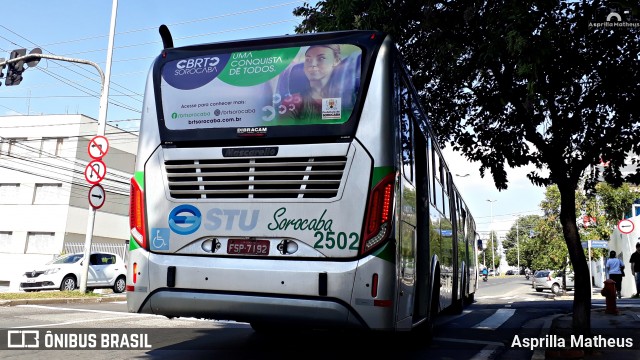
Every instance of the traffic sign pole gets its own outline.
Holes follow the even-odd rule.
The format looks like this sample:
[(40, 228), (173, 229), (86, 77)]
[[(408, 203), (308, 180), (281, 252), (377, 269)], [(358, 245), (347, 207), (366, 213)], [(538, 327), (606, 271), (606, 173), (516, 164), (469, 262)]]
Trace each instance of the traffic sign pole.
[[(98, 136), (104, 136), (106, 127), (108, 100), (112, 58), (117, 12), (118, 0), (113, 0), (112, 5), (112, 10), (110, 26), (110, 30), (105, 71), (105, 75), (103, 79), (100, 101), (98, 124)], [(95, 219), (96, 209), (90, 205), (89, 210), (86, 234), (84, 248), (84, 260), (80, 282), (80, 291), (85, 293), (87, 288), (87, 281), (89, 265), (89, 260)]]

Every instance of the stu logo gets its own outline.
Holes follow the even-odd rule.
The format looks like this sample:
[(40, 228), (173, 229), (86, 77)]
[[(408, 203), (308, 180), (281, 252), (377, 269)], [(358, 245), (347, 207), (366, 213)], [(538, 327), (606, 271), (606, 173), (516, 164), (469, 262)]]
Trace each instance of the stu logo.
[[(259, 216), (259, 210), (233, 209), (227, 209), (213, 208), (208, 210), (204, 219), (204, 226), (206, 230), (213, 231), (221, 229), (229, 231), (233, 230), (248, 231), (252, 230), (256, 227)], [(180, 235), (189, 235), (195, 233), (200, 227), (203, 220), (199, 209), (192, 205), (188, 204), (184, 204), (176, 207), (170, 212), (168, 219), (169, 228), (174, 232)], [(163, 241), (169, 238), (168, 232), (157, 232), (153, 234), (161, 236), (154, 238), (154, 243), (168, 245), (168, 241)]]
[(178, 206), (171, 211), (168, 218), (168, 223), (171, 230), (180, 235), (188, 235), (197, 231), (201, 223), (201, 213), (194, 205), (184, 204)]
[(219, 230), (224, 224), (224, 230), (230, 230), (234, 229), (234, 225), (237, 221), (238, 228), (243, 231), (248, 231), (256, 228), (259, 210), (252, 210), (250, 218), (248, 215), (248, 210), (227, 209), (226, 210), (215, 208), (208, 211), (206, 215), (206, 219), (205, 228), (208, 230)]

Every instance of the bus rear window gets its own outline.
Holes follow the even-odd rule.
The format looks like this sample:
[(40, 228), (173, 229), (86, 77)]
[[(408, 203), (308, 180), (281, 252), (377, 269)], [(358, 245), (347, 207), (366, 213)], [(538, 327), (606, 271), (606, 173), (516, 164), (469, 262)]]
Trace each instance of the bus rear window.
[(170, 130), (179, 130), (229, 128), (261, 128), (286, 125), (344, 124), (349, 120), (356, 101), (360, 83), (362, 50), (358, 46), (347, 44), (325, 44), (320, 45), (237, 52), (196, 56), (168, 61), (161, 69), (161, 98), (165, 127)]

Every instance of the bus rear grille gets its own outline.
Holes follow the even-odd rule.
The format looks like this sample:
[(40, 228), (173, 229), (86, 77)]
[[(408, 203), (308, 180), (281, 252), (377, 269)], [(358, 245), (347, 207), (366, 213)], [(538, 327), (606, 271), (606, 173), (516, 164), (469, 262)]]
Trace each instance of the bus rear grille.
[(266, 198), (270, 199), (291, 198), (331, 198), (337, 196), (344, 171), (347, 157), (343, 156), (330, 156), (326, 157), (267, 158), (199, 160), (176, 160), (164, 161), (169, 185), (170, 196), (177, 199), (236, 198)]

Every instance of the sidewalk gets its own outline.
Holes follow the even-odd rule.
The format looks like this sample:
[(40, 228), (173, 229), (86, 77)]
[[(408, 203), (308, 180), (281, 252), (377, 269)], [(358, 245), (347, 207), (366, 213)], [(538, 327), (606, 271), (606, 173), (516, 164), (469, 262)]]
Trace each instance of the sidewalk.
[[(537, 349), (531, 359), (535, 360), (550, 359), (576, 359), (593, 360), (597, 359), (634, 360), (640, 359), (640, 299), (632, 298), (616, 299), (617, 314), (607, 314), (604, 307), (599, 304), (592, 304), (591, 317), (591, 327), (592, 333), (590, 338), (581, 338), (573, 333), (572, 326), (573, 314), (558, 315), (548, 320), (542, 330), (540, 337), (549, 339), (557, 347)], [(605, 299), (600, 293), (600, 289), (594, 289), (592, 299)], [(573, 295), (555, 297), (559, 300), (566, 300), (573, 299)], [(581, 350), (577, 345), (581, 340), (585, 350)], [(560, 346), (563, 344), (560, 339), (564, 339), (564, 347)]]
[[(21, 299), (14, 299), (6, 300), (0, 299), (0, 306), (31, 305), (58, 304), (87, 303), (101, 303), (126, 301), (126, 293), (116, 294), (109, 290), (102, 289), (98, 289), (93, 292), (100, 294), (102, 296), (90, 297), (74, 297), (30, 298), (26, 297)], [(8, 287), (0, 286), (0, 293), (12, 293)]]
[(4, 300), (0, 300), (0, 307), (5, 306), (28, 305), (62, 304), (85, 303), (104, 303), (113, 302), (126, 301), (126, 295), (106, 295), (98, 297), (74, 298), (49, 298)]

